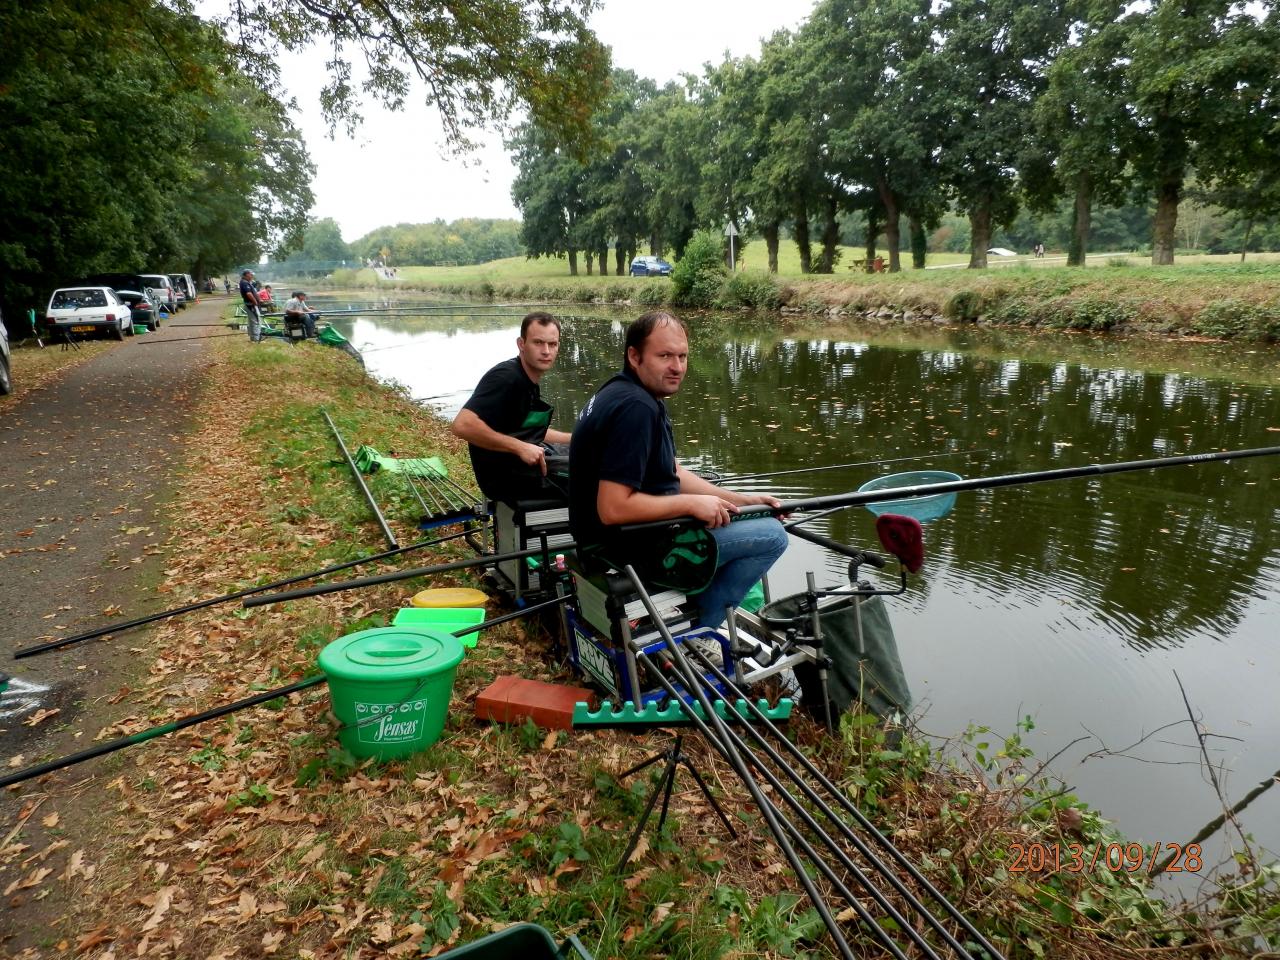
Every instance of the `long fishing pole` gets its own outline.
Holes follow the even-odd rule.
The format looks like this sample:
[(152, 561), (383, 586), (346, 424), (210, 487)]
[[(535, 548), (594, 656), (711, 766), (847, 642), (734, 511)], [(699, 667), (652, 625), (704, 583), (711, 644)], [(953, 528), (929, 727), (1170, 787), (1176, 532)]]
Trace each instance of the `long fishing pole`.
[(337, 441), (343, 455), (358, 485), (375, 516), (390, 547), (394, 549), (399, 546), (383, 514), (373, 497), (358, 468), (354, 462), (341, 434), (326, 410), (322, 408), (321, 412), (331, 429)]
[[(0, 777), (0, 790), (21, 782), (61, 769), (201, 723), (261, 704), (324, 683), (326, 678), (325, 674), (318, 674), (285, 686), (149, 728), (142, 731)], [(567, 595), (540, 603), (455, 631), (452, 636), (460, 637), (526, 616), (566, 601)]]
[[(539, 546), (504, 554), (485, 554), (473, 559), (452, 562), (334, 583), (246, 598), (243, 603), (245, 609), (330, 593), (360, 588), (485, 565), (543, 555), (546, 551)], [(576, 548), (576, 544), (571, 542), (554, 548), (556, 552), (566, 553)]]
[(141, 345), (165, 345), (175, 343), (188, 342), (200, 340), (224, 338), (229, 337), (243, 336), (242, 334), (236, 333), (229, 333), (225, 334), (218, 334), (179, 338), (159, 339), (147, 339), (142, 341)]
[(741, 516), (767, 512), (779, 514), (860, 505), (956, 492), (1029, 484), (1176, 466), (1280, 455), (1280, 446), (1267, 447), (1205, 453), (1108, 464), (1098, 464), (981, 478), (975, 478), (863, 492), (852, 492), (783, 502), (776, 508), (760, 505), (740, 507)]
[(924, 454), (897, 458), (801, 468), (751, 474), (726, 476), (720, 482), (725, 485), (740, 481), (769, 478), (807, 473), (822, 472), (868, 466), (874, 466), (930, 459), (936, 460), (990, 452), (986, 449), (980, 450), (969, 450), (938, 454)]
[[(757, 516), (761, 514), (781, 515), (795, 512), (830, 511), (847, 507), (932, 496), (947, 493), (1003, 487), (1168, 467), (1267, 456), (1280, 455), (1280, 446), (1205, 453), (1111, 464), (1099, 464), (982, 478), (974, 478), (861, 492), (855, 491), (839, 494), (780, 502), (779, 506), (753, 505), (740, 507), (735, 519)], [(693, 517), (680, 517), (623, 526), (620, 530), (627, 533), (697, 523)]]
[(244, 597), (277, 589), (361, 565), (378, 561), (464, 537), (468, 531), (464, 531), (420, 542), (369, 556), (334, 565), (326, 568), (196, 602), (121, 623), (95, 629), (84, 633), (39, 644), (16, 651), (13, 658), (21, 659), (110, 634), (117, 634), (134, 628)]

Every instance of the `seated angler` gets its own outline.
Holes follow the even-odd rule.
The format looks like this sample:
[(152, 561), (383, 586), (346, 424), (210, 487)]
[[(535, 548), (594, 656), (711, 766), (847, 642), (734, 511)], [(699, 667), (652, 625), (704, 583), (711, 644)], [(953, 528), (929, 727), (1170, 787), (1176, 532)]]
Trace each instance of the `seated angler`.
[[(637, 556), (668, 548), (648, 541), (671, 537), (667, 532), (640, 531), (628, 536), (619, 532), (621, 526), (690, 516), (704, 524), (714, 542), (714, 574), (696, 596), (700, 626), (717, 627), (725, 620), (727, 607), (735, 607), (785, 550), (788, 536), (778, 519), (765, 515), (729, 523), (740, 507), (754, 505), (780, 506), (774, 497), (734, 492), (716, 486), (676, 463), (672, 426), (664, 401), (678, 391), (688, 366), (688, 338), (684, 323), (669, 313), (655, 312), (640, 317), (626, 329), (624, 370), (606, 382), (587, 403), (574, 430), (570, 453), (570, 524), (581, 554), (595, 555), (615, 566), (631, 562), (645, 575)], [(668, 558), (683, 551), (671, 549)]]
[(560, 322), (548, 312), (533, 312), (524, 317), (516, 343), (518, 355), (493, 367), (485, 374), (452, 423), (452, 433), (468, 442), (474, 473), (483, 494), (491, 500), (514, 501), (518, 499), (546, 497), (563, 498), (564, 492), (556, 486), (554, 477), (548, 479), (548, 454), (563, 455), (555, 446), (568, 443), (571, 434), (549, 428), (554, 409), (541, 398), (539, 383), (556, 361), (560, 343)]
[(291, 321), (302, 324), (307, 338), (314, 338), (316, 334), (316, 324), (319, 314), (312, 311), (306, 301), (307, 294), (302, 291), (295, 291), (291, 299), (286, 302), (284, 309), (286, 321)]

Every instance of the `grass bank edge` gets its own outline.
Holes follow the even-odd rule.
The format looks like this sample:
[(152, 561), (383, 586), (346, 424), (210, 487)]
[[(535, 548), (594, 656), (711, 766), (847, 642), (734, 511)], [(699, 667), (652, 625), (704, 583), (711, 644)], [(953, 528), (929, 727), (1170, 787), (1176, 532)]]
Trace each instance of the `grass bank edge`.
[(907, 271), (897, 274), (843, 276), (838, 274), (780, 278), (754, 269), (720, 277), (703, 303), (682, 302), (671, 279), (540, 275), (531, 266), (523, 277), (507, 266), (479, 276), (434, 279), (435, 268), (403, 268), (404, 279), (384, 280), (371, 271), (338, 271), (328, 282), (337, 287), (371, 287), (383, 290), (423, 291), (494, 301), (536, 301), (645, 307), (663, 306), (857, 316), (906, 322), (937, 322), (1098, 332), (1139, 333), (1169, 337), (1202, 337), (1268, 343), (1280, 341), (1280, 265), (1272, 263), (1200, 264), (1156, 268), (1117, 261), (1117, 267), (1085, 268), (1013, 266), (980, 272), (961, 270)]

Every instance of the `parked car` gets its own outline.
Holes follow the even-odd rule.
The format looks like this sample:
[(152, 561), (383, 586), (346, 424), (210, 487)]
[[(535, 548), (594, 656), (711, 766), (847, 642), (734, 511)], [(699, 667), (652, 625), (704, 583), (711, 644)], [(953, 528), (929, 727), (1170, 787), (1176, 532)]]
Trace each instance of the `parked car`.
[(638, 256), (632, 260), (629, 271), (631, 276), (669, 276), (673, 269), (671, 264), (663, 258), (655, 256)]
[(168, 293), (154, 287), (155, 275), (145, 275), (130, 273), (109, 272), (91, 275), (74, 281), (71, 285), (86, 286), (105, 285), (117, 291), (124, 290), (148, 292), (157, 307), (163, 304), (170, 313), (174, 311), (169, 305)]
[(9, 395), (13, 390), (10, 346), (5, 325), (2, 316), (0, 316), (0, 396)]
[(45, 313), (45, 322), (50, 333), (75, 334), (104, 332), (119, 340), (132, 333), (132, 314), (129, 306), (119, 299), (112, 288), (104, 286), (58, 288), (52, 295)]
[(160, 327), (159, 305), (149, 288), (134, 289), (122, 288), (115, 288), (116, 296), (129, 306), (131, 313), (131, 322), (135, 325), (142, 325), (153, 332)]
[(196, 283), (189, 274), (168, 274), (169, 279), (179, 293), (183, 296), (186, 305), (194, 304), (197, 300), (198, 295)]
[(166, 274), (139, 274), (141, 280), (150, 287), (162, 306), (172, 315), (176, 313), (179, 305), (176, 290)]

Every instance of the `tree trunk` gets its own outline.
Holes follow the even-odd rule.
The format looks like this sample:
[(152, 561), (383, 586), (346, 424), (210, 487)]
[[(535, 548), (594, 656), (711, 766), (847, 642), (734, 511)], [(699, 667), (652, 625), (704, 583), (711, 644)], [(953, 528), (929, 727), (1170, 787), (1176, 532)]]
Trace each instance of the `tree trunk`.
[(877, 255), (877, 240), (881, 230), (877, 210), (869, 209), (866, 216), (867, 221), (864, 250), (864, 272), (869, 273), (875, 272), (874, 262)]
[(794, 226), (795, 242), (799, 252), (801, 270), (804, 275), (812, 272), (812, 254), (810, 241), (808, 217), (807, 209), (802, 206), (797, 209)]
[(1182, 182), (1182, 175), (1178, 174), (1167, 174), (1157, 188), (1157, 206), (1153, 228), (1153, 240), (1152, 265), (1173, 265), (1176, 246), (1176, 229)]
[(1091, 213), (1093, 186), (1091, 178), (1086, 172), (1077, 177), (1072, 217), (1071, 236), (1068, 254), (1068, 266), (1085, 266), (1091, 225)]
[(838, 253), (839, 238), (838, 211), (837, 199), (833, 196), (828, 198), (825, 203), (825, 219), (822, 237), (822, 251), (817, 272), (824, 274), (833, 274)]
[(767, 248), (768, 260), (768, 272), (772, 274), (778, 274), (778, 256), (780, 224), (776, 219), (763, 225), (762, 229)]
[(894, 273), (901, 271), (900, 254), (900, 216), (897, 198), (883, 174), (877, 178), (877, 191), (885, 211), (884, 231), (889, 254), (889, 272)]
[(1246, 222), (1246, 227), (1242, 244), (1241, 259), (1241, 263), (1245, 262), (1247, 249), (1250, 238), (1253, 225), (1253, 219), (1251, 216)]
[(916, 216), (908, 213), (908, 221), (913, 269), (924, 269), (927, 261), (927, 238), (923, 222)]
[(969, 217), (971, 229), (971, 256), (968, 269), (986, 269), (988, 265), (987, 258), (987, 251), (990, 246), (992, 229), (991, 224), (991, 208), (989, 198), (979, 198), (974, 208), (969, 211)]
[(584, 251), (586, 270), (587, 276), (593, 276), (593, 266), (594, 254), (592, 250), (589, 248)]
[(577, 249), (570, 249), (568, 252), (568, 256), (571, 276), (578, 276)]
[(615, 270), (617, 276), (624, 276), (624, 262), (626, 255), (622, 242), (619, 240), (615, 245)]
[(600, 276), (605, 277), (609, 276), (608, 253), (608, 249), (607, 245), (602, 245), (597, 252), (597, 259), (599, 266), (599, 270)]

